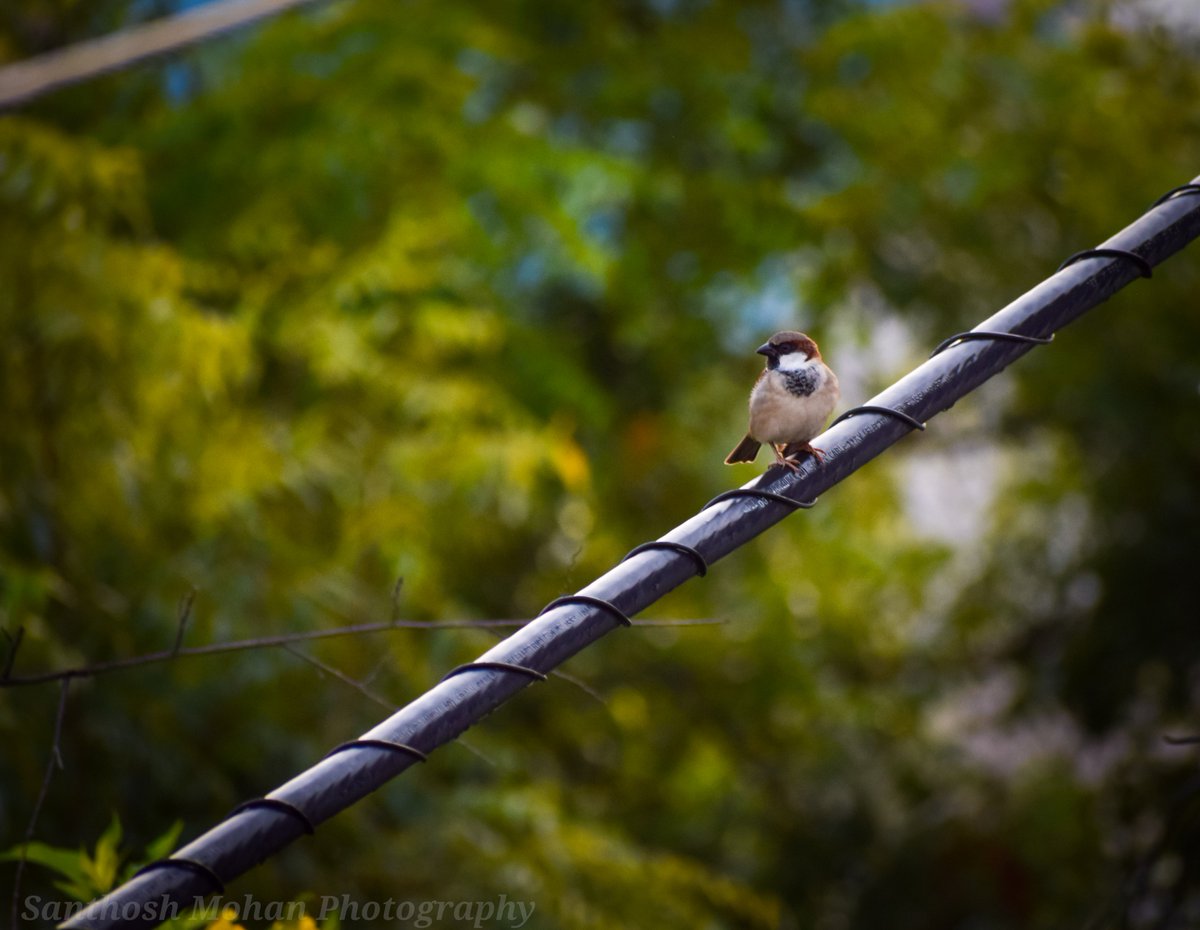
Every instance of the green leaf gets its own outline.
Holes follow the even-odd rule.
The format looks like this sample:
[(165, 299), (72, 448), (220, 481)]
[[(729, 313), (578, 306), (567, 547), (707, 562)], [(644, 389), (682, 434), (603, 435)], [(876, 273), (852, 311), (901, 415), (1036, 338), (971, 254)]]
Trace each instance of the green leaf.
[(183, 828), (183, 820), (177, 820), (163, 833), (147, 845), (145, 852), (145, 862), (154, 861), (166, 857), (175, 847), (179, 836)]
[(82, 882), (86, 880), (86, 853), (81, 850), (74, 850), (51, 846), (43, 842), (33, 841), (26, 844), (20, 844), (0, 854), (0, 859), (13, 861), (17, 861), (24, 857), (25, 861), (44, 866), (53, 870), (73, 881)]

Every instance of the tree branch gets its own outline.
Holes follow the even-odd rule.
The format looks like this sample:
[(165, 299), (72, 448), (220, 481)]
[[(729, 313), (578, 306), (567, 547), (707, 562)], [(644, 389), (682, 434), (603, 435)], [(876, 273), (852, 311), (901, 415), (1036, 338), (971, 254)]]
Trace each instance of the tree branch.
[[(389, 631), (396, 629), (417, 629), (427, 631), (450, 629), (470, 629), (525, 626), (527, 619), (488, 619), (484, 620), (456, 620), (436, 622), (410, 621), (393, 621), (355, 624), (327, 630), (305, 631), (178, 649), (178, 636), (176, 648), (103, 662), (46, 672), (14, 676), (10, 674), (0, 676), (0, 688), (40, 684), (79, 678), (87, 678), (176, 659), (282, 646), (300, 642)], [(720, 624), (720, 619), (699, 618), (695, 619), (637, 621), (636, 626), (686, 626)], [(20, 630), (15, 638), (6, 666), (10, 667), (20, 635)]]
[(13, 883), (11, 906), (11, 926), (16, 930), (20, 927), (19, 911), (21, 883), (26, 862), (27, 848), (32, 839), (55, 769), (63, 767), (60, 746), (62, 732), (70, 683), (70, 678), (64, 678), (61, 682), (59, 699), (53, 731), (51, 751), (39, 792), (33, 807), (21, 847), (21, 854), (17, 862)]

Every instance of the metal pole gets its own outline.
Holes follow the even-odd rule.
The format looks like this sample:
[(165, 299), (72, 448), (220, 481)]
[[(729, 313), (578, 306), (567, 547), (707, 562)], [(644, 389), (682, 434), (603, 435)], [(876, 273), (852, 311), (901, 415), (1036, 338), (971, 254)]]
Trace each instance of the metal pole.
[(638, 612), (779, 521), (793, 509), (770, 494), (795, 502), (811, 501), (913, 430), (912, 422), (931, 419), (1050, 336), (1200, 235), (1200, 177), (1152, 207), (1145, 215), (1094, 250), (1090, 250), (966, 334), (868, 402), (856, 415), (836, 422), (814, 442), (826, 452), (823, 465), (807, 459), (796, 475), (775, 466), (742, 488), (741, 495), (711, 505), (661, 538), (665, 546), (637, 552), (573, 596), (579, 599), (551, 608), (480, 657), (473, 667), (447, 678), (373, 729), (215, 827), (65, 922), (66, 928), (154, 927), (177, 905), (180, 912), (382, 785), (474, 724), (533, 681), (622, 624), (622, 616)]

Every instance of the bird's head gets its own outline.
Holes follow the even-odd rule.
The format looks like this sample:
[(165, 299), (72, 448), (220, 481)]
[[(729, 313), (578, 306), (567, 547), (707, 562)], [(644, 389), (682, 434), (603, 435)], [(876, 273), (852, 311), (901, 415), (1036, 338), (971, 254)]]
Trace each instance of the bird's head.
[(794, 331), (783, 331), (777, 333), (755, 351), (767, 357), (768, 370), (797, 368), (813, 359), (821, 360), (821, 355), (816, 343), (805, 334)]

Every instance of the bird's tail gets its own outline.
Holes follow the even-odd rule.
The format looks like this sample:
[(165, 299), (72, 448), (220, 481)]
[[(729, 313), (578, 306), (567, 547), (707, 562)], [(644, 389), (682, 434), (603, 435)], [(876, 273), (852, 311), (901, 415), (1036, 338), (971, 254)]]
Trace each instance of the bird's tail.
[(729, 454), (725, 460), (725, 464), (732, 464), (744, 462), (752, 462), (756, 457), (760, 447), (760, 443), (747, 434), (741, 441)]

